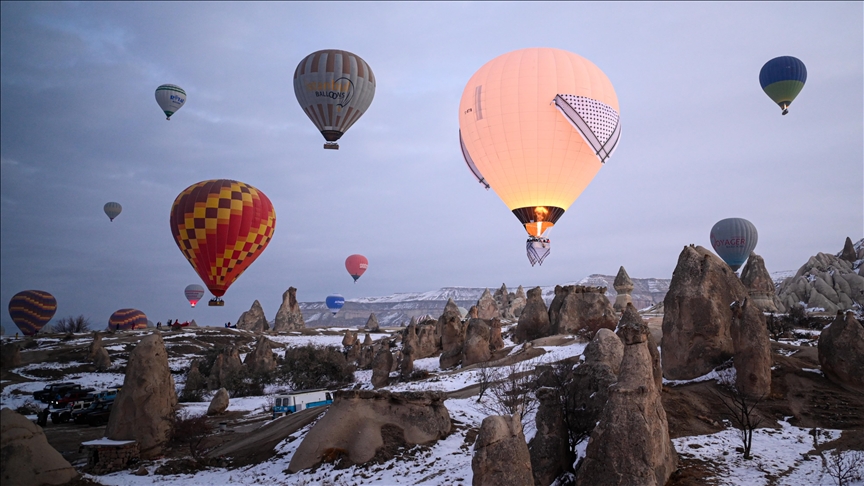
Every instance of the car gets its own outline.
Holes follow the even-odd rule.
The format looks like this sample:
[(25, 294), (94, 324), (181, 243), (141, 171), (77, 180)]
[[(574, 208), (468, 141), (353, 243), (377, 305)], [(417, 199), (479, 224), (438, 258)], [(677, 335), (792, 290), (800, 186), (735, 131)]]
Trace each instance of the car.
[(51, 406), (54, 408), (65, 408), (68, 404), (83, 400), (90, 394), (96, 390), (93, 388), (76, 388), (70, 390), (63, 394), (61, 398), (51, 401)]
[(75, 402), (68, 403), (67, 406), (60, 408), (55, 408), (50, 410), (50, 416), (53, 424), (58, 424), (66, 423), (70, 421), (72, 417), (72, 413), (79, 410), (83, 410), (88, 408), (94, 400), (82, 400)]
[(63, 382), (61, 383), (54, 383), (46, 385), (43, 389), (35, 392), (33, 394), (34, 399), (43, 403), (49, 403), (52, 399), (56, 399), (58, 394), (61, 396), (70, 390), (82, 387), (72, 382)]
[(110, 401), (111, 402), (104, 402), (105, 406), (92, 411), (86, 415), (86, 420), (89, 426), (97, 426), (107, 424), (110, 416), (112, 407), (114, 402)]
[(76, 424), (88, 424), (88, 415), (93, 412), (102, 410), (109, 405), (107, 404), (113, 403), (113, 400), (103, 401), (98, 400), (91, 403), (88, 407), (78, 410), (72, 411), (69, 418)]

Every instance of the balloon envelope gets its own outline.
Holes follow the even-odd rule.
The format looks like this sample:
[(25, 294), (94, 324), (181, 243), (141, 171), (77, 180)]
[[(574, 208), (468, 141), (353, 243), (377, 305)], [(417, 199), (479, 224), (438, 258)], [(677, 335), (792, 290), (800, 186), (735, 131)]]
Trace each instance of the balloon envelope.
[(368, 261), (365, 256), (358, 254), (353, 254), (348, 257), (345, 262), (345, 266), (348, 272), (353, 278), (355, 282), (364, 274), (368, 267)]
[(9, 303), (9, 312), (13, 321), (24, 335), (32, 336), (46, 325), (51, 319), (56, 312), (57, 304), (55, 297), (51, 294), (47, 292), (39, 290), (27, 290), (18, 293), (13, 296)]
[(331, 311), (333, 315), (336, 315), (340, 309), (344, 306), (345, 301), (344, 297), (338, 294), (332, 294), (327, 297), (325, 301), (327, 308)]
[(806, 67), (803, 62), (793, 56), (781, 56), (768, 61), (761, 69), (759, 77), (760, 84), (764, 92), (776, 103), (780, 106), (784, 115), (788, 112), (787, 108), (800, 92), (806, 83), (807, 73)]
[(170, 225), (175, 242), (212, 294), (220, 298), (230, 286), (263, 251), (269, 243), (275, 230), (276, 215), (272, 204), (264, 193), (249, 185), (238, 181), (221, 179), (204, 181), (191, 185), (178, 195), (171, 208)]
[(343, 50), (328, 49), (314, 52), (302, 60), (295, 70), (293, 82), (296, 97), (302, 109), (322, 134), (327, 142), (324, 148), (338, 148), (337, 140), (363, 115), (370, 105), (374, 96), (376, 84), (375, 77), (369, 65), (357, 55)]
[(156, 101), (165, 114), (168, 121), (170, 117), (184, 105), (187, 98), (186, 92), (178, 86), (171, 84), (165, 84), (158, 87), (155, 93)]
[(190, 303), (192, 308), (194, 308), (199, 300), (204, 296), (205, 290), (202, 286), (195, 284), (190, 284), (185, 288), (184, 293), (187, 299)]
[(744, 218), (728, 218), (718, 222), (711, 228), (710, 237), (712, 246), (717, 253), (730, 267), (733, 271), (737, 271), (744, 263), (755, 248), (758, 240), (758, 232), (753, 224)]
[(109, 330), (125, 330), (146, 329), (148, 320), (146, 315), (142, 311), (135, 309), (128, 308), (118, 310), (111, 315), (109, 319)]
[(122, 207), (119, 203), (115, 202), (109, 202), (104, 205), (103, 209), (105, 213), (111, 221), (119, 215), (122, 211)]

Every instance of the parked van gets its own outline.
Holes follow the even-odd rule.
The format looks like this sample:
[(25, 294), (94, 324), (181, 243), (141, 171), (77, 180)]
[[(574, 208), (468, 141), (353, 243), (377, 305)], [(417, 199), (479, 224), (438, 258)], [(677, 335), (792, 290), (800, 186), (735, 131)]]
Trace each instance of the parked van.
[(331, 391), (323, 390), (309, 390), (299, 391), (286, 395), (277, 395), (274, 400), (273, 415), (274, 419), (282, 415), (301, 411), (310, 408), (327, 405), (333, 402)]

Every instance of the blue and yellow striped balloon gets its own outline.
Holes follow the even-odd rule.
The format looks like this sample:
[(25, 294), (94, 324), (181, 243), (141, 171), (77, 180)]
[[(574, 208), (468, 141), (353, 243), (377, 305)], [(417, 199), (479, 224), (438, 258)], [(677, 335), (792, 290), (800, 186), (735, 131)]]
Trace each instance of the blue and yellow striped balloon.
[(20, 330), (25, 335), (31, 336), (40, 330), (49, 322), (56, 312), (57, 304), (55, 297), (51, 294), (47, 292), (38, 290), (27, 290), (18, 293), (9, 301), (9, 312), (13, 321)]
[(807, 70), (803, 62), (793, 56), (781, 56), (768, 61), (761, 69), (759, 77), (760, 84), (765, 93), (776, 103), (780, 106), (783, 115), (787, 114), (789, 106), (803, 88), (807, 77)]

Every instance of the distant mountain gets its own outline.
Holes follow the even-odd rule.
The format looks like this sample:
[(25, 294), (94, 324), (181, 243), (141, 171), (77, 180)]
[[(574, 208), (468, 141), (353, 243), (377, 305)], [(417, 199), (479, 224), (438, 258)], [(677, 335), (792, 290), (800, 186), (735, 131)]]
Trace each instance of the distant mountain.
[[(332, 316), (324, 302), (308, 302), (299, 304), (308, 327), (326, 326), (349, 327), (364, 326), (371, 313), (375, 313), (381, 326), (395, 326), (407, 324), (411, 318), (428, 314), (436, 318), (441, 314), (448, 299), (453, 299), (456, 304), (467, 309), (476, 303), (486, 288), (456, 287), (445, 287), (434, 291), (398, 293), (380, 297), (368, 297), (346, 300), (345, 305), (336, 316)], [(649, 279), (633, 279), (634, 289), (631, 295), (635, 306), (639, 309), (649, 307), (662, 301), (669, 287), (670, 279)], [(606, 295), (613, 303), (617, 295), (613, 288), (614, 276), (594, 274), (575, 282), (569, 282), (562, 285), (607, 286)], [(542, 287), (544, 299), (548, 305), (554, 297), (554, 285)], [(518, 286), (508, 286), (508, 292), (515, 292)], [(493, 293), (500, 287), (494, 286), (488, 288)]]

